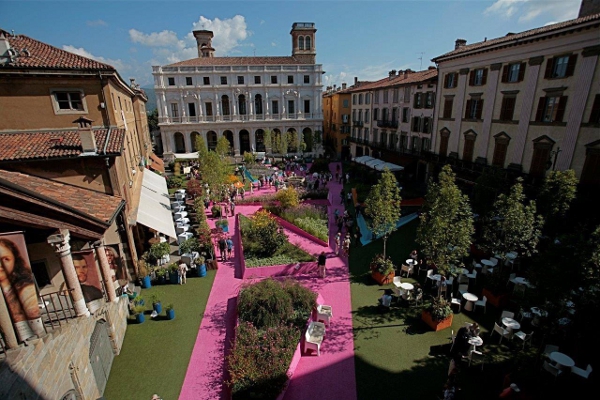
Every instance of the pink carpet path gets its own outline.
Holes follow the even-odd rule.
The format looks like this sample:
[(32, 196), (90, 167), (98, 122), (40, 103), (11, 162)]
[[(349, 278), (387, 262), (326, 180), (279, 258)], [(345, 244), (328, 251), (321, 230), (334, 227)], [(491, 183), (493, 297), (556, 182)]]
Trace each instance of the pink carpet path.
[[(326, 248), (285, 230), (290, 241), (314, 255), (325, 250), (328, 256), (327, 265), (327, 275), (325, 279), (318, 278), (315, 271), (293, 277), (313, 290), (319, 292), (325, 304), (331, 305), (333, 310), (333, 318), (326, 332), (326, 337), (321, 347), (320, 357), (312, 352), (302, 357), (291, 380), (285, 396), (285, 400), (343, 399), (348, 400), (356, 400), (356, 387), (354, 367), (354, 352), (349, 275), (347, 260), (336, 256), (331, 248)], [(179, 399), (183, 400), (218, 399), (229, 399), (229, 393), (224, 385), (225, 376), (224, 357), (233, 336), (236, 318), (235, 307), (235, 299), (244, 280), (234, 278), (235, 269), (241, 267), (235, 253), (232, 261), (220, 262), (184, 380)], [(330, 244), (336, 230), (333, 220), (333, 213), (336, 208), (343, 212), (343, 206), (340, 201), (341, 184), (332, 181), (328, 184), (332, 206), (328, 207), (330, 222)], [(261, 207), (237, 205), (235, 211), (244, 215), (251, 215)], [(255, 195), (273, 192), (274, 187), (254, 191)], [(234, 229), (234, 217), (229, 217), (229, 227)], [(333, 162), (330, 167), (334, 176), (337, 163)], [(214, 220), (209, 219), (209, 226), (214, 227)]]

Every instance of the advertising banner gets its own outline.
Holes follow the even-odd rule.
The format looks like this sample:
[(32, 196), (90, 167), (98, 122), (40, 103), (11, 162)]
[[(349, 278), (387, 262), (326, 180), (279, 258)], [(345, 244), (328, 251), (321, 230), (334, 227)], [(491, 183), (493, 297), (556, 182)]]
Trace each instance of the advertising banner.
[(90, 312), (93, 312), (91, 308), (97, 308), (95, 307), (90, 307), (90, 303), (103, 298), (102, 288), (98, 265), (97, 265), (94, 252), (92, 249), (72, 252), (72, 258), (85, 301), (90, 309)]
[(41, 319), (35, 280), (31, 267), (24, 236), (22, 232), (12, 232), (8, 233), (0, 233), (0, 287), (9, 310), (9, 314), (13, 323), (19, 341), (23, 341), (35, 335), (40, 335), (45, 332)]

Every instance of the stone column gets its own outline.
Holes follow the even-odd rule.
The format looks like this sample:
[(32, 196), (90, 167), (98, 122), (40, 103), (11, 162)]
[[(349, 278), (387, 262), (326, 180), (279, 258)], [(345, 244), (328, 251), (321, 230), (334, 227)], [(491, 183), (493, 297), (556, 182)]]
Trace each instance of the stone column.
[(94, 243), (94, 245), (100, 264), (100, 269), (105, 288), (107, 292), (108, 298), (110, 302), (114, 302), (118, 301), (116, 294), (116, 289), (113, 282), (110, 268), (106, 254), (104, 243), (101, 241)]
[(255, 119), (254, 110), (254, 100), (252, 94), (252, 92), (248, 92), (247, 99), (248, 105), (248, 109), (249, 113), (248, 116), (250, 120), (254, 120)]
[(254, 129), (251, 129), (249, 136), (250, 144), (251, 151), (254, 152), (256, 151), (256, 133)]
[(240, 155), (240, 134), (238, 130), (237, 132), (233, 132), (233, 147), (235, 157)]
[(49, 236), (47, 240), (50, 245), (54, 247), (56, 253), (60, 260), (62, 271), (68, 288), (71, 292), (71, 294), (75, 311), (78, 317), (83, 316), (89, 317), (90, 313), (86, 305), (71, 255), (71, 248), (69, 243), (70, 235), (69, 231), (65, 229), (60, 229), (59, 233)]
[(18, 347), (18, 343), (12, 322), (4, 296), (0, 290), (0, 328), (4, 334), (5, 344), (8, 349), (13, 349)]
[(184, 138), (184, 142), (186, 149), (186, 153), (191, 153), (193, 148), (191, 138), (191, 132), (187, 132), (183, 134)]

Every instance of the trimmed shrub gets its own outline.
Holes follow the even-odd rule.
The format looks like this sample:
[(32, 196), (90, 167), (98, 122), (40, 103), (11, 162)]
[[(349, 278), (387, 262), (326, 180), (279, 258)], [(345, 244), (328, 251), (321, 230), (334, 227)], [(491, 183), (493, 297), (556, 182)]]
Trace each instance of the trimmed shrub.
[(299, 204), (299, 196), (297, 190), (292, 187), (290, 187), (285, 189), (279, 190), (276, 195), (276, 199), (280, 202), (280, 208), (287, 209), (297, 207)]

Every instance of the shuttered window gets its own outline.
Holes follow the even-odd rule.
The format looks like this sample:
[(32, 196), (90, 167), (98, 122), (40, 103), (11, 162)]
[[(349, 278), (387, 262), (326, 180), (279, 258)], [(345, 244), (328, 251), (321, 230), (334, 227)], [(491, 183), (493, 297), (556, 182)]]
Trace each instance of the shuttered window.
[(448, 146), (449, 138), (449, 134), (441, 134), (441, 137), (439, 155), (442, 157), (446, 157), (447, 155)]
[(452, 114), (453, 100), (453, 98), (446, 98), (444, 102), (443, 118), (451, 118)]
[(542, 147), (534, 147), (531, 165), (529, 173), (531, 176), (540, 178), (544, 176), (548, 163), (550, 159), (550, 147), (545, 145)]
[(472, 162), (474, 149), (475, 140), (475, 136), (470, 134), (471, 135), (465, 135), (465, 142), (463, 150), (463, 155), (462, 159), (468, 162)]
[(592, 124), (599, 124), (600, 122), (600, 94), (596, 94), (595, 97), (591, 112), (590, 117), (588, 122)]
[(580, 183), (588, 185), (600, 185), (600, 150), (596, 149), (587, 149), (586, 157), (581, 175)]
[(510, 121), (513, 120), (514, 109), (515, 107), (516, 97), (512, 96), (504, 96), (502, 100), (500, 116), (500, 120), (506, 121)]
[(465, 113), (465, 119), (481, 119), (483, 104), (483, 100), (481, 99), (472, 98), (472, 99), (467, 100), (466, 108)]
[(481, 86), (486, 84), (487, 80), (487, 68), (479, 68), (481, 69), (477, 69), (470, 71), (469, 82), (469, 86)]
[(546, 66), (544, 77), (545, 79), (560, 78), (568, 77), (573, 75), (577, 60), (577, 54), (567, 55), (559, 56), (548, 59)]
[(541, 122), (562, 122), (567, 102), (568, 96), (545, 96), (540, 98), (536, 114), (536, 121)]

